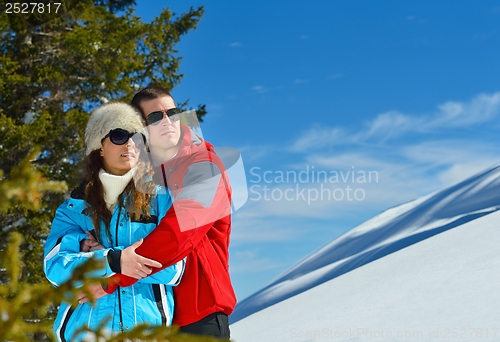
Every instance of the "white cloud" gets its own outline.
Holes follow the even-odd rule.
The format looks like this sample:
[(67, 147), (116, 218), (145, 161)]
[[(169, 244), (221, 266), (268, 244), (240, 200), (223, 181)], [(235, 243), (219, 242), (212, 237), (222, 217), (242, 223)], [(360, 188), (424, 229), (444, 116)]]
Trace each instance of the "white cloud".
[(373, 153), (361, 152), (355, 152), (349, 153), (346, 152), (334, 155), (325, 153), (323, 154), (317, 153), (307, 156), (306, 163), (309, 165), (316, 165), (316, 168), (326, 168), (338, 170), (377, 170), (379, 171), (396, 170), (399, 164), (388, 160), (381, 154), (377, 159)]
[(447, 186), (458, 182), (496, 163), (500, 158), (500, 149), (494, 144), (490, 144), (482, 142), (470, 141), (446, 140), (448, 141), (428, 141), (413, 145), (403, 147), (400, 153), (417, 165), (425, 165), (427, 169), (436, 170), (440, 170), (436, 174), (436, 180), (439, 180), (442, 186)]
[(249, 196), (245, 220), (249, 220), (259, 217), (284, 217), (337, 218), (355, 213), (362, 213), (375, 208), (379, 210), (407, 201), (436, 189), (436, 181), (425, 180), (421, 168), (409, 168), (403, 163), (396, 163), (381, 159), (372, 158), (367, 154), (354, 154), (330, 155), (317, 153), (308, 156), (306, 159), (284, 167), (279, 170), (253, 169), (248, 175)]
[(313, 127), (305, 132), (305, 133), (294, 142), (290, 148), (291, 152), (301, 152), (309, 150), (312, 148), (316, 149), (326, 145), (331, 145), (344, 144), (350, 142), (352, 142), (353, 136), (349, 136), (343, 129), (337, 127), (335, 128), (331, 128)]
[(468, 128), (472, 125), (484, 124), (496, 118), (500, 112), (500, 92), (492, 94), (480, 94), (468, 102), (449, 101), (438, 106), (438, 110), (433, 113), (416, 116), (407, 114), (394, 110), (380, 114), (374, 119), (366, 123), (364, 128), (356, 132), (350, 132), (340, 127), (327, 128), (323, 127), (314, 127), (306, 131), (292, 146), (291, 150), (298, 152), (304, 151), (314, 146), (319, 147), (328, 145), (347, 144), (345, 143), (360, 144), (376, 141), (383, 142), (400, 137), (409, 132), (422, 133), (437, 132), (442, 129), (459, 128)]
[(491, 159), (481, 161), (481, 164), (473, 164), (465, 162), (457, 163), (452, 165), (446, 170), (442, 172), (438, 175), (438, 179), (445, 184), (455, 184), (483, 170), (487, 167), (491, 166), (495, 162), (492, 162), (499, 159)]
[(295, 81), (294, 79), (294, 84), (300, 84), (309, 83), (309, 80), (305, 79), (296, 79)]
[(430, 140), (419, 143), (403, 146), (400, 148), (401, 154), (413, 162), (431, 164), (434, 166), (456, 163), (462, 161), (472, 161), (476, 164), (482, 164), (481, 161), (488, 160), (497, 156), (498, 150), (495, 146), (484, 142), (456, 140)]
[(241, 146), (237, 149), (240, 151), (244, 165), (250, 165), (258, 161), (260, 161), (277, 152), (275, 146), (257, 145), (244, 145), (246, 146)]
[(401, 135), (408, 131), (413, 130), (417, 127), (420, 127), (425, 122), (424, 118), (412, 117), (396, 111), (392, 111), (381, 114), (374, 120), (370, 124), (367, 132), (363, 132), (360, 134), (367, 138), (374, 137), (380, 137), (384, 140)]
[(336, 79), (343, 78), (344, 76), (344, 74), (340, 73), (336, 73), (338, 74), (335, 74), (328, 76), (328, 79)]
[(254, 273), (283, 268), (285, 265), (277, 263), (275, 259), (265, 258), (260, 257), (261, 252), (259, 248), (253, 248), (251, 249), (239, 249), (231, 254), (231, 273)]
[(495, 118), (498, 114), (500, 110), (500, 91), (491, 95), (485, 94), (481, 94), (475, 97), (472, 101), (465, 103), (450, 101), (439, 106), (439, 111), (428, 125), (428, 126), (433, 128), (450, 127), (466, 127), (470, 125), (487, 122)]
[(434, 141), (394, 149), (391, 153), (377, 155), (373, 150), (362, 152), (330, 155), (318, 152), (308, 155), (305, 159), (277, 170), (258, 169), (253, 176), (248, 178), (249, 196), (245, 209), (238, 213), (250, 229), (244, 236), (253, 240), (257, 234), (259, 239), (279, 241), (293, 236), (293, 229), (282, 230), (279, 224), (274, 225), (278, 229), (260, 231), (250, 228), (263, 225), (259, 221), (263, 218), (284, 218), (339, 219), (356, 216), (363, 217), (367, 212), (380, 211), (393, 206), (398, 205), (459, 182), (493, 164), (497, 161), (500, 149), (471, 143), (457, 150), (455, 142)]
[(234, 243), (243, 244), (257, 242), (267, 242), (293, 240), (297, 236), (298, 232), (291, 231), (288, 226), (284, 225), (281, 217), (270, 217), (265, 212), (259, 211), (260, 205), (257, 203), (251, 201), (247, 201), (245, 205), (233, 215), (233, 225), (231, 238)]
[(230, 47), (240, 47), (243, 45), (239, 42), (232, 42), (231, 44), (230, 42)]
[(266, 87), (261, 85), (256, 85), (252, 87), (251, 86), (251, 90), (258, 93), (265, 93), (277, 90), (283, 88), (283, 86)]

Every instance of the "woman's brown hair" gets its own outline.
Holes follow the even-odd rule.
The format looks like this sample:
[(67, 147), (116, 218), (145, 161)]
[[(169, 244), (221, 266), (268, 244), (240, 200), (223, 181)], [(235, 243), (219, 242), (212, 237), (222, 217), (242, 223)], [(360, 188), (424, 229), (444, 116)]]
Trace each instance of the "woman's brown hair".
[[(89, 206), (88, 210), (92, 220), (97, 239), (101, 241), (101, 222), (105, 223), (107, 237), (111, 236), (110, 225), (112, 214), (108, 208), (104, 199), (104, 189), (99, 177), (99, 172), (104, 166), (103, 159), (100, 154), (100, 150), (94, 150), (88, 155), (87, 160), (84, 194), (84, 199)], [(150, 218), (150, 201), (152, 196), (154, 196), (154, 185), (152, 181), (152, 170), (147, 162), (140, 159), (136, 167), (136, 174), (141, 176), (134, 179), (141, 179), (142, 184), (140, 184), (141, 191), (137, 190), (133, 178), (128, 184), (118, 199), (117, 205), (124, 206), (130, 217), (135, 220), (139, 220), (141, 216), (145, 218)]]

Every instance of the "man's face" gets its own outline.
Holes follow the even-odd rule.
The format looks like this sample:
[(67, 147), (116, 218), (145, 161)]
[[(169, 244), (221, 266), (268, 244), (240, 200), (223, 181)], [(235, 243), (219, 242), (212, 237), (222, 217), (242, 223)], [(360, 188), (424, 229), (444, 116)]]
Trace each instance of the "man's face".
[[(151, 152), (156, 155), (160, 155), (165, 157), (165, 161), (173, 157), (177, 151), (181, 133), (180, 126), (180, 121), (172, 121), (165, 113), (163, 119), (159, 122), (155, 124), (149, 124), (147, 126), (150, 139), (150, 144)], [(160, 111), (166, 112), (168, 109), (175, 108), (175, 104), (172, 98), (168, 96), (146, 101), (142, 101), (140, 105), (144, 113), (146, 122), (148, 122), (147, 117), (151, 112)]]

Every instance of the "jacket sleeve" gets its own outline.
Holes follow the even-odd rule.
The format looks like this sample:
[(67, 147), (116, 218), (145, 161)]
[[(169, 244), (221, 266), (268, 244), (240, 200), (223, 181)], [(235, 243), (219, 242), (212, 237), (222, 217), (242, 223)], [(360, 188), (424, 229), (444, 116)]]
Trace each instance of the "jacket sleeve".
[(173, 265), (163, 269), (147, 277), (138, 280), (139, 283), (166, 284), (164, 285), (176, 286), (181, 282), (182, 276), (184, 272), (186, 262), (186, 258), (185, 258)]
[[(225, 172), (222, 168), (222, 162), (212, 151), (209, 161), (194, 163), (189, 167), (183, 179), (182, 189), (174, 199), (173, 203), (159, 224), (144, 240), (143, 244), (136, 249), (136, 253), (148, 258), (153, 259), (161, 263), (165, 268), (185, 258), (199, 243), (217, 220), (230, 215), (231, 209), (231, 189)], [(136, 279), (120, 274), (115, 274), (112, 278), (108, 287), (108, 293), (112, 293), (118, 286), (129, 286), (136, 282)], [(153, 269), (154, 273), (160, 269)]]
[(114, 274), (111, 270), (106, 259), (110, 249), (105, 249), (92, 252), (80, 252), (80, 242), (88, 237), (84, 231), (91, 228), (82, 215), (68, 209), (69, 203), (65, 202), (57, 209), (55, 217), (52, 223), (51, 230), (46, 242), (44, 250), (44, 271), (47, 278), (55, 287), (59, 286), (66, 281), (70, 279), (75, 269), (82, 264), (92, 258), (99, 261), (101, 267), (87, 274), (88, 277), (108, 277)]

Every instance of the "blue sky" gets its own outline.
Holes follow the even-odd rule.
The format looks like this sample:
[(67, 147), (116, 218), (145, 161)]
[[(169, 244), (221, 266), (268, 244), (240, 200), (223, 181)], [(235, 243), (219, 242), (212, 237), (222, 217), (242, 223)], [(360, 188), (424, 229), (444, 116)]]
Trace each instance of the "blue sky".
[(201, 126), (205, 138), (216, 146), (229, 146), (241, 151), (248, 181), (249, 200), (234, 214), (230, 266), (237, 297), (241, 300), (258, 290), (309, 253), (350, 229), (388, 208), (451, 185), (499, 161), (500, 62), (500, 3), (495, 1), (290, 1), (284, 3), (265, 1), (173, 1), (138, 0), (136, 14), (148, 22), (166, 6), (178, 14), (204, 4), (205, 13), (197, 29), (182, 38), (177, 48), (182, 59), (181, 70), (185, 77), (172, 93), (178, 102), (189, 100), (192, 105), (205, 104), (209, 113)]

